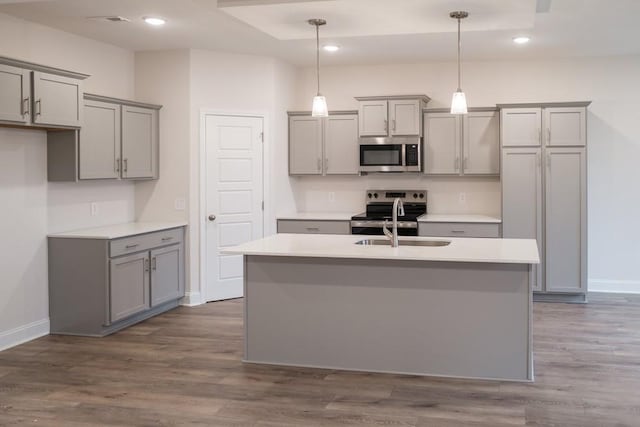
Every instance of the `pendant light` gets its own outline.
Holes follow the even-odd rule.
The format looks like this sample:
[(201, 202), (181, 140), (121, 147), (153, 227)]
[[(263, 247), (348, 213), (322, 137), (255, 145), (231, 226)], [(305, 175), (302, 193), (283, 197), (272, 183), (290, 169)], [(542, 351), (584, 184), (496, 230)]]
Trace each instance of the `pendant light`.
[(321, 95), (320, 90), (320, 68), (319, 64), (320, 58), (319, 31), (319, 27), (326, 24), (326, 21), (323, 19), (310, 19), (307, 23), (316, 27), (316, 61), (317, 83), (317, 95), (314, 97), (312, 107), (312, 117), (328, 117), (328, 109), (325, 97)]
[(453, 94), (451, 106), (451, 114), (467, 114), (467, 105), (465, 93), (461, 89), (461, 53), (460, 55), (461, 47), (461, 29), (460, 31), (461, 20), (468, 17), (468, 12), (464, 11), (455, 11), (450, 13), (451, 18), (457, 19), (458, 29), (457, 28), (458, 40), (457, 54), (458, 68), (458, 86), (456, 92)]

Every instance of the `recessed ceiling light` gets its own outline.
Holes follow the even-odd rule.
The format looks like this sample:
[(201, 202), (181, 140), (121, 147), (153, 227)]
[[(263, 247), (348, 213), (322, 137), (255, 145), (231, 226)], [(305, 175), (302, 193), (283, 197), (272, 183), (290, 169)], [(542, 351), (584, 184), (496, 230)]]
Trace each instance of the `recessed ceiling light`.
[(530, 38), (526, 36), (519, 36), (513, 38), (513, 42), (517, 44), (525, 44), (529, 42), (530, 40)]
[(324, 45), (323, 48), (325, 51), (330, 52), (335, 52), (339, 50), (340, 48), (340, 46), (336, 45)]
[(148, 24), (154, 26), (161, 26), (165, 24), (166, 20), (162, 18), (158, 17), (144, 17), (143, 20)]

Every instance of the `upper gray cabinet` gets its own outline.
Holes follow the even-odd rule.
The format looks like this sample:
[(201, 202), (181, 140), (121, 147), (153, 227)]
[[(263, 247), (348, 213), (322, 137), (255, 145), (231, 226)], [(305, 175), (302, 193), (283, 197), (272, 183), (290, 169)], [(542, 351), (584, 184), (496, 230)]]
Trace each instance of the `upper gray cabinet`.
[(424, 114), (424, 133), (425, 137), (424, 146), (424, 173), (431, 175), (499, 175), (500, 171), (499, 135), (500, 121), (498, 112), (493, 109), (479, 109), (471, 111), (466, 115), (455, 115), (436, 109)]
[(359, 137), (367, 137), (408, 136), (422, 136), (422, 110), (431, 99), (424, 95), (409, 95), (402, 96), (360, 97), (355, 97), (359, 102), (358, 116), (359, 120)]
[(102, 179), (157, 179), (159, 175), (158, 171), (159, 141), (159, 110), (161, 106), (111, 98), (92, 94), (85, 94), (83, 105), (83, 126), (80, 130), (48, 132), (48, 181), (68, 181)]
[(289, 175), (346, 175), (359, 173), (358, 128), (358, 116), (354, 111), (330, 112), (330, 116), (325, 118), (311, 117), (309, 113), (301, 113), (291, 112), (289, 119)]
[(542, 112), (541, 108), (534, 108), (502, 108), (501, 113), (502, 130), (501, 134), (502, 146), (507, 147), (534, 146), (541, 146), (541, 122)]
[(127, 179), (148, 179), (157, 177), (158, 127), (158, 109), (135, 107), (136, 106), (122, 105), (122, 178)]
[(546, 131), (545, 140), (547, 146), (586, 146), (586, 111), (584, 107), (549, 107), (544, 109), (544, 120)]
[(0, 65), (0, 121), (7, 122), (13, 122), (17, 124), (24, 124), (30, 122), (30, 96), (31, 92), (30, 73), (28, 70), (7, 65)]
[(12, 59), (0, 56), (0, 124), (28, 126), (48, 128), (80, 128), (82, 124), (82, 111), (83, 81), (88, 75), (68, 71)]

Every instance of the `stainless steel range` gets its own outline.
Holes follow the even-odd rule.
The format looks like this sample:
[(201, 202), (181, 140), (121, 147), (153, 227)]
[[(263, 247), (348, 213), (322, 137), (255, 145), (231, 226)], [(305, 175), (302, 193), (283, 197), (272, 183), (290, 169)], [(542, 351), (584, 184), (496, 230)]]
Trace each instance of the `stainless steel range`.
[(356, 215), (351, 218), (351, 233), (359, 235), (383, 235), (383, 225), (386, 220), (389, 227), (392, 217), (393, 203), (396, 198), (400, 198), (403, 202), (405, 215), (398, 217), (398, 234), (404, 236), (418, 236), (418, 218), (427, 212), (427, 192), (423, 190), (367, 190), (366, 195), (366, 212)]

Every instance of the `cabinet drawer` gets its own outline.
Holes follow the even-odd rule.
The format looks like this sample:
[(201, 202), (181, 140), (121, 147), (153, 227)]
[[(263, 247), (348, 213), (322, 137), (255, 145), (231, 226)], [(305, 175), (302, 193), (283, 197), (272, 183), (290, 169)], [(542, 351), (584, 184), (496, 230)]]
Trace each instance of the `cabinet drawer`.
[(128, 254), (177, 243), (183, 242), (183, 228), (175, 228), (162, 231), (122, 238), (110, 241), (110, 257), (115, 257)]
[(278, 233), (311, 234), (349, 234), (351, 233), (349, 221), (319, 221), (297, 220), (278, 220), (277, 225), (278, 225), (277, 229)]
[(423, 223), (419, 223), (418, 231), (420, 236), (445, 237), (464, 237), (487, 238), (499, 238), (501, 234), (501, 224), (485, 223)]

